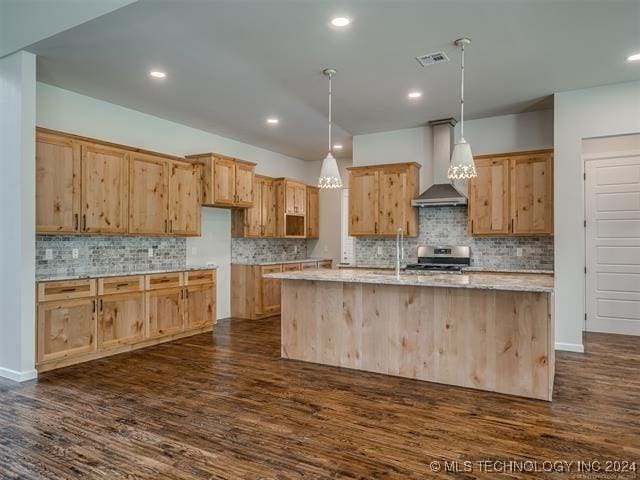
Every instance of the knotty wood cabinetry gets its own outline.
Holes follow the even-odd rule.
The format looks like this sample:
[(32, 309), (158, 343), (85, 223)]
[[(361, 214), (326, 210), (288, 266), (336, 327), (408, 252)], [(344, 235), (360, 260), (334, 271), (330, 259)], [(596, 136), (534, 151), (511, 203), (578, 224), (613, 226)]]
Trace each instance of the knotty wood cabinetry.
[(37, 326), (37, 369), (41, 372), (167, 341), (211, 330), (216, 320), (216, 270), (206, 269), (181, 272), (62, 281), (39, 282), (38, 287)]
[(416, 163), (390, 164), (349, 168), (349, 236), (394, 236), (399, 228), (403, 229), (405, 236), (416, 236), (418, 232), (417, 209), (411, 206), (411, 201), (418, 195), (419, 181), (418, 176), (420, 165)]
[(36, 134), (36, 232), (41, 233), (69, 233), (159, 235), (200, 235), (200, 167), (178, 158), (54, 131), (38, 128)]
[(276, 203), (275, 180), (272, 178), (259, 175), (255, 175), (253, 180), (254, 184), (253, 189), (253, 205), (245, 209), (234, 209), (232, 212), (232, 235), (236, 237), (243, 237), (264, 238), (275, 237), (276, 233)]
[(285, 178), (280, 178), (276, 180), (276, 221), (277, 236), (285, 238), (305, 238), (306, 234), (306, 186), (304, 183)]
[(306, 189), (307, 195), (306, 207), (307, 229), (306, 238), (319, 238), (319, 188), (317, 187), (307, 185)]
[(303, 260), (299, 262), (289, 262), (280, 264), (254, 265), (231, 264), (231, 315), (236, 318), (258, 319), (280, 314), (281, 280), (276, 279), (264, 278), (263, 275), (285, 271), (292, 271), (322, 268), (332, 268), (332, 260)]
[(228, 207), (252, 207), (254, 198), (254, 191), (253, 182), (255, 163), (245, 161), (213, 153), (202, 153), (204, 154), (188, 155), (186, 159), (201, 166), (202, 204), (207, 206)]
[(541, 151), (506, 153), (488, 156), (480, 156), (475, 158), (478, 176), (469, 182), (469, 202), (468, 207), (469, 233), (473, 235), (553, 235), (553, 153), (550, 149)]

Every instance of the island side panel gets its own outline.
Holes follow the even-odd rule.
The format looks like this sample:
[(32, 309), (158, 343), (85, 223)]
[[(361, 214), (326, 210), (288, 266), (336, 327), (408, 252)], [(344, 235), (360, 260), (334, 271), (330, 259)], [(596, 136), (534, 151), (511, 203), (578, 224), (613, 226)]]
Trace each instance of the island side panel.
[(282, 357), (411, 378), (549, 400), (553, 371), (553, 350), (549, 351), (552, 320), (549, 316), (549, 293), (409, 286), (294, 280), (283, 280)]

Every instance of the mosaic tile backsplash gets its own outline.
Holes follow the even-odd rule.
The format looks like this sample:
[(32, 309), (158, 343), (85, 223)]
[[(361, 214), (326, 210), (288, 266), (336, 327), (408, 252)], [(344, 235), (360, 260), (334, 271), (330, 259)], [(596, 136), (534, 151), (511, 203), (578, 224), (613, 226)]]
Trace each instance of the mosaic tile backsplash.
[[(501, 268), (553, 270), (554, 248), (553, 237), (473, 237), (467, 235), (467, 206), (450, 206), (448, 207), (419, 208), (419, 236), (412, 238), (405, 238), (405, 263), (416, 263), (417, 246), (422, 244), (437, 245), (467, 245), (471, 248), (471, 266)], [(354, 243), (356, 263), (371, 265), (394, 265), (396, 256), (395, 247), (396, 243), (395, 238), (356, 238)], [(522, 257), (516, 257), (516, 248), (522, 248)], [(378, 255), (378, 248), (381, 248), (382, 254)]]
[(231, 247), (231, 263), (273, 262), (295, 260), (302, 260), (307, 258), (307, 247), (306, 240), (302, 239), (274, 239), (232, 238)]
[[(126, 273), (134, 271), (178, 268), (186, 265), (186, 238), (172, 237), (101, 236), (95, 235), (37, 235), (36, 240), (36, 278), (67, 275), (94, 275), (118, 273)], [(46, 249), (51, 249), (52, 259), (46, 260)], [(78, 249), (78, 258), (73, 258), (73, 249)], [(153, 248), (153, 257), (148, 256), (148, 248)]]

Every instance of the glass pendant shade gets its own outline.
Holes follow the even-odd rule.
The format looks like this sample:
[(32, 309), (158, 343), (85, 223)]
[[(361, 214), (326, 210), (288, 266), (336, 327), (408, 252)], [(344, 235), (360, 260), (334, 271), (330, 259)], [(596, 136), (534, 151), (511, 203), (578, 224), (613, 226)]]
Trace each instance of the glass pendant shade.
[(318, 187), (320, 188), (327, 189), (342, 188), (342, 182), (336, 159), (332, 155), (330, 151), (323, 161), (320, 176), (318, 182)]
[(455, 145), (452, 153), (451, 162), (447, 175), (448, 178), (454, 180), (469, 179), (477, 176), (472, 152), (470, 146), (463, 137)]

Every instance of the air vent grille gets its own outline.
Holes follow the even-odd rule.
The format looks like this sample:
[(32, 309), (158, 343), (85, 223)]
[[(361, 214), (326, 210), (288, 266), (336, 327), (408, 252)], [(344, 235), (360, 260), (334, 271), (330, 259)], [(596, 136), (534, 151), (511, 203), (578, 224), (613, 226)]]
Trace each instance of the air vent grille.
[(416, 60), (424, 67), (430, 66), (436, 64), (442, 63), (446, 63), (450, 61), (449, 57), (443, 52), (436, 52), (416, 57)]

